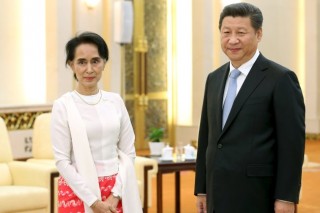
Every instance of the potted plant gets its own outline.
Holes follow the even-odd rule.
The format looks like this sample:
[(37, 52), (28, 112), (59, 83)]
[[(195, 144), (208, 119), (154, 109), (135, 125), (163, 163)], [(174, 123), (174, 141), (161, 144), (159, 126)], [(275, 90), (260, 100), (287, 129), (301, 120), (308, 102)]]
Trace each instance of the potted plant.
[(148, 137), (149, 141), (150, 155), (153, 156), (161, 156), (162, 152), (162, 150), (164, 147), (164, 143), (162, 140), (162, 139), (164, 135), (164, 128), (158, 128), (152, 127), (150, 131)]

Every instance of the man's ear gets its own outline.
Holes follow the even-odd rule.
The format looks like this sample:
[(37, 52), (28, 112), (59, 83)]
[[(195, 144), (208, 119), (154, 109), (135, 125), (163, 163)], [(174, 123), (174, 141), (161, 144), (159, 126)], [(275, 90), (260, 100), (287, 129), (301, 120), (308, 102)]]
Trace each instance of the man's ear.
[(262, 28), (261, 28), (257, 30), (256, 33), (258, 41), (260, 42), (262, 38), (263, 34)]

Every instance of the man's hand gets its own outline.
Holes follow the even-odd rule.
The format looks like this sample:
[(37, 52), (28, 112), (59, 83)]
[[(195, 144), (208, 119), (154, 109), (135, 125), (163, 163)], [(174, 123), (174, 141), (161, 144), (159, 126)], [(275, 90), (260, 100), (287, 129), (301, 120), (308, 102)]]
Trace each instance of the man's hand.
[(207, 213), (206, 199), (206, 195), (197, 195), (197, 200), (196, 204), (197, 208), (197, 213)]
[(294, 213), (295, 211), (295, 205), (294, 203), (278, 200), (276, 200), (274, 206), (275, 213)]

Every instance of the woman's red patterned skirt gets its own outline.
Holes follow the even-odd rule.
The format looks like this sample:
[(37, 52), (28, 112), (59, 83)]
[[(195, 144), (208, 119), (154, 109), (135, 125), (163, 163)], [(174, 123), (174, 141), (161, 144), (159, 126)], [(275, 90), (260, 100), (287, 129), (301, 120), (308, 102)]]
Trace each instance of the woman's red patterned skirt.
[[(58, 181), (58, 212), (61, 213), (85, 213), (83, 201), (78, 198), (74, 193), (72, 189), (68, 185), (63, 177), (60, 177)], [(111, 189), (112, 189), (115, 183), (116, 179), (116, 174), (111, 176), (99, 177), (99, 183), (101, 194), (102, 201), (106, 200), (111, 193)], [(117, 209), (118, 213), (123, 213), (121, 199), (118, 204)]]

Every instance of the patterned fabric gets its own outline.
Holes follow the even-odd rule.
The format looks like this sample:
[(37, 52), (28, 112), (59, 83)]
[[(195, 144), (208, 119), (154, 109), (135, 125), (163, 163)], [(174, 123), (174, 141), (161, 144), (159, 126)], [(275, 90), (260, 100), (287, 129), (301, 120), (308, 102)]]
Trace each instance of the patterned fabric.
[[(58, 181), (58, 212), (61, 213), (83, 213), (85, 212), (84, 208), (83, 201), (78, 198), (74, 193), (72, 189), (68, 185), (63, 177), (60, 177)], [(106, 200), (107, 198), (111, 193), (111, 191), (115, 183), (116, 179), (116, 174), (111, 176), (99, 177), (99, 183), (101, 194), (102, 201)], [(119, 213), (123, 213), (121, 200), (120, 200), (117, 207), (117, 212)]]

